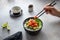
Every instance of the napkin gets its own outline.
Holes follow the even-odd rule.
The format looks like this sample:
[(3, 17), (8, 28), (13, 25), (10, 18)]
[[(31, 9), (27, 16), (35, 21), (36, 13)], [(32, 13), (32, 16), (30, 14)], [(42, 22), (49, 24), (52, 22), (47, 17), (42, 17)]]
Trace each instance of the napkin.
[(8, 38), (2, 39), (5, 40), (22, 40), (22, 32), (20, 31), (12, 35), (7, 37)]

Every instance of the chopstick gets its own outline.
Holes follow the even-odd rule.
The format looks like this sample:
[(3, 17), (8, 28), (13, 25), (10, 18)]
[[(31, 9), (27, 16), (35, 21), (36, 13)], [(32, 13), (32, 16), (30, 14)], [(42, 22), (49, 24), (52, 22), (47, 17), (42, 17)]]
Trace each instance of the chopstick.
[[(38, 16), (39, 17), (45, 13), (45, 11)], [(56, 5), (56, 3), (52, 4), (54, 5), (50, 5), (52, 6)]]
[[(38, 13), (36, 16), (39, 17), (45, 13), (44, 9)], [(55, 3), (55, 0), (50, 3), (49, 6), (54, 6), (56, 3)], [(43, 11), (44, 11), (44, 12)], [(43, 13), (42, 13), (43, 12)], [(41, 14), (40, 13), (41, 13)], [(40, 14), (40, 15), (39, 14)], [(38, 16), (39, 15), (39, 16)]]

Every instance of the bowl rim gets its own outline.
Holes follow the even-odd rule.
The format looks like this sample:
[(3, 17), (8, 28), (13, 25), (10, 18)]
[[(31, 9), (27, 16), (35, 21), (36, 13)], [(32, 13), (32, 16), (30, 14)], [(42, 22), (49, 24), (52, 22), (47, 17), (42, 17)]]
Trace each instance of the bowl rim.
[(23, 28), (26, 30), (34, 32), (33, 31), (38, 31), (42, 29), (43, 25), (43, 23), (41, 19), (39, 18), (37, 19), (40, 19), (42, 26), (41, 28), (37, 30), (35, 30), (31, 31), (33, 30), (29, 30), (25, 27), (24, 26), (24, 25), (26, 21), (27, 20), (31, 18), (32, 18), (34, 17), (29, 17), (25, 19), (23, 23)]
[[(17, 13), (21, 11), (21, 7), (17, 6), (13, 6), (15, 7), (12, 7), (11, 11), (13, 11), (13, 13)], [(18, 12), (15, 12), (15, 10), (16, 10)], [(15, 9), (19, 9), (17, 10)]]

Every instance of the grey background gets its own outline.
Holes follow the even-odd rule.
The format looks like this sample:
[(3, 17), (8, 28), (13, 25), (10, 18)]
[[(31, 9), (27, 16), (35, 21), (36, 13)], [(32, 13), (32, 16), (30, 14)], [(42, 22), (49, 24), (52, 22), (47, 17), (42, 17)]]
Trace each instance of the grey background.
[[(23, 35), (23, 40), (60, 40), (60, 18), (58, 17), (53, 16), (49, 14), (48, 15), (46, 14), (42, 15), (40, 18), (43, 22), (43, 27), (40, 33), (36, 36), (32, 36), (26, 33), (24, 29), (23, 28), (23, 21), (27, 18), (35, 15), (43, 9), (44, 5), (49, 3), (53, 0), (0, 0), (0, 40), (2, 40), (7, 37), (19, 31), (22, 31)], [(23, 12), (22, 16), (21, 16), (17, 18), (11, 18), (9, 12), (9, 11), (13, 6), (17, 6), (21, 7), (22, 10), (23, 8)], [(4, 22), (5, 24), (5, 22), (9, 22), (7, 23), (9, 24), (11, 29), (9, 33), (6, 29), (3, 30), (1, 26)], [(34, 6), (34, 11), (31, 13), (28, 12), (28, 6), (29, 4), (33, 4)], [(60, 8), (60, 0), (58, 1), (59, 0), (55, 1), (58, 3), (54, 6), (59, 10)]]

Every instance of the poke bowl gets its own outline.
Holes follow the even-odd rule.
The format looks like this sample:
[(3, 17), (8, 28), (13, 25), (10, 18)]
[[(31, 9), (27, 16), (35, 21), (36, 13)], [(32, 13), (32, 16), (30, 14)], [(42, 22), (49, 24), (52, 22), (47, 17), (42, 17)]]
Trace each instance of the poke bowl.
[(37, 35), (41, 30), (43, 26), (43, 21), (42, 23), (41, 19), (32, 17), (28, 17), (30, 18), (25, 19), (23, 23), (23, 27), (26, 32), (31, 35)]

